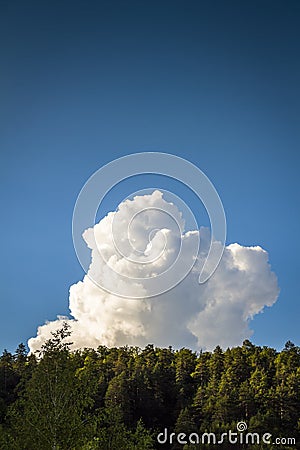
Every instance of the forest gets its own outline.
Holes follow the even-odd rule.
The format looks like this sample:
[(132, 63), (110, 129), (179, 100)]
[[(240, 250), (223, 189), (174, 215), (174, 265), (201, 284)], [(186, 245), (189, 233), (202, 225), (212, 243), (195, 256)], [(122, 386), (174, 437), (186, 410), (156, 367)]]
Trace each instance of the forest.
[[(100, 450), (203, 449), (217, 448), (230, 449), (299, 449), (300, 413), (300, 348), (288, 340), (283, 351), (254, 345), (247, 339), (242, 346), (223, 350), (218, 346), (211, 352), (195, 352), (189, 349), (156, 348), (152, 343), (142, 349), (137, 347), (126, 347), (111, 348), (100, 346), (96, 349), (70, 350), (72, 336), (66, 322), (61, 329), (53, 333), (51, 337), (36, 354), (28, 354), (25, 346), (20, 344), (14, 355), (5, 350), (0, 358), (0, 450)], [(237, 424), (242, 421), (247, 425), (244, 434), (252, 432), (261, 435), (268, 432), (271, 436), (271, 443), (252, 441), (236, 444), (225, 441), (218, 445), (209, 440), (201, 441), (201, 436), (210, 433), (220, 436), (229, 430), (237, 431)], [(200, 442), (179, 443), (177, 437), (181, 433), (188, 436), (200, 435)], [(159, 444), (157, 436), (166, 430), (176, 438)], [(280, 442), (275, 444), (275, 438), (279, 438)]]

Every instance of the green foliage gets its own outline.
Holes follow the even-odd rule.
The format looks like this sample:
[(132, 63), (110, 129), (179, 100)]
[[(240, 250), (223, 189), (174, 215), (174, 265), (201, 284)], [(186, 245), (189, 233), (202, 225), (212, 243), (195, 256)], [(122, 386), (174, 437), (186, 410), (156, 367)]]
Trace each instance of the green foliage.
[[(196, 433), (215, 432), (218, 436), (229, 430), (236, 430), (236, 423), (244, 419), (248, 426), (248, 431), (260, 433), (271, 433), (275, 437), (293, 437), (298, 440), (296, 446), (250, 445), (242, 448), (261, 449), (299, 449), (300, 417), (300, 349), (289, 341), (281, 353), (267, 347), (257, 347), (247, 340), (242, 346), (224, 351), (218, 346), (213, 352), (195, 353), (188, 349), (177, 350), (156, 348), (150, 344), (143, 349), (132, 347), (86, 349), (75, 352), (70, 351), (70, 332), (67, 323), (61, 329), (55, 332), (36, 355), (27, 355), (25, 346), (21, 344), (13, 355), (5, 350), (0, 359), (0, 450), (150, 450), (155, 448), (180, 449), (213, 448), (209, 445), (182, 445), (175, 442), (163, 446), (157, 443), (157, 434), (167, 428), (169, 433)], [(225, 443), (221, 446), (226, 450), (237, 447)]]
[(70, 449), (81, 440), (84, 422), (84, 410), (90, 404), (89, 393), (85, 384), (80, 381), (76, 375), (77, 365), (76, 354), (69, 353), (68, 344), (64, 343), (64, 339), (70, 335), (68, 329), (66, 325), (64, 328), (53, 334), (53, 338), (49, 339), (43, 347), (41, 352), (42, 356), (31, 377), (27, 382), (23, 393), (10, 409), (9, 416), (16, 444), (18, 447), (46, 449)]

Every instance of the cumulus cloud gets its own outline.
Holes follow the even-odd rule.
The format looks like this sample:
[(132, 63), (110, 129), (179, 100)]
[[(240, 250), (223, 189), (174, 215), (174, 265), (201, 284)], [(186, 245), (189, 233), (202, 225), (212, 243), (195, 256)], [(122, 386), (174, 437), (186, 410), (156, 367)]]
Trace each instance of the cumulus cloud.
[[(227, 246), (217, 270), (205, 284), (198, 284), (199, 274), (208, 252), (210, 241), (209, 229), (204, 228), (192, 231), (185, 231), (184, 219), (175, 204), (166, 201), (160, 191), (155, 191), (150, 195), (142, 195), (121, 203), (116, 212), (111, 212), (92, 228), (85, 231), (83, 237), (91, 251), (91, 262), (88, 274), (70, 288), (69, 305), (72, 319), (61, 317), (38, 328), (37, 336), (28, 341), (31, 352), (37, 350), (65, 320), (71, 325), (73, 349), (88, 347), (130, 345), (143, 346), (150, 343), (160, 346), (186, 347), (211, 350), (217, 345), (224, 347), (238, 345), (252, 334), (249, 324), (254, 316), (275, 302), (279, 293), (276, 276), (271, 270), (268, 260), (268, 253), (259, 246), (245, 247), (235, 243)], [(213, 242), (213, 248), (220, 246), (220, 242)]]

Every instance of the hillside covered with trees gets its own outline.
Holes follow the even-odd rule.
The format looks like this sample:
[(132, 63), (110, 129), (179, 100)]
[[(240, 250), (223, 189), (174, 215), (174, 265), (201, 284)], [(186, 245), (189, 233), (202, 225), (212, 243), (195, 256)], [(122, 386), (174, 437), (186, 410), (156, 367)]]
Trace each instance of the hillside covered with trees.
[[(255, 346), (248, 339), (242, 346), (223, 351), (219, 346), (212, 352), (196, 353), (188, 349), (156, 348), (150, 344), (143, 349), (132, 347), (86, 349), (72, 353), (69, 348), (72, 338), (66, 323), (44, 346), (39, 354), (27, 355), (25, 346), (21, 344), (13, 355), (5, 350), (0, 358), (0, 449), (7, 450), (107, 450), (191, 449), (210, 448), (299, 449), (300, 405), (300, 348), (289, 342), (280, 353), (272, 348)], [(247, 423), (247, 432), (270, 433), (274, 442), (275, 437), (295, 438), (298, 444), (272, 445), (260, 443), (235, 445), (225, 442), (221, 445), (203, 444), (180, 444), (176, 440), (163, 444), (157, 443), (157, 435), (167, 429), (169, 433), (200, 434), (214, 432), (218, 436), (230, 429), (236, 432), (239, 421)]]

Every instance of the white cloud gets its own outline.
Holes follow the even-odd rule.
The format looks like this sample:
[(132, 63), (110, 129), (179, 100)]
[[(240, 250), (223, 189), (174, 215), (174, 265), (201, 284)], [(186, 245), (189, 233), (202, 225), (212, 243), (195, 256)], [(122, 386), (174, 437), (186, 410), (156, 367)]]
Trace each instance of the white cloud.
[[(206, 283), (199, 285), (198, 281), (200, 269), (203, 265), (209, 246), (209, 231), (203, 227), (198, 231), (184, 231), (184, 221), (176, 206), (164, 200), (161, 192), (155, 191), (150, 195), (139, 196), (121, 203), (117, 211), (110, 213), (91, 229), (85, 231), (83, 236), (93, 254), (88, 274), (106, 289), (100, 288), (87, 275), (70, 289), (70, 312), (74, 319), (69, 320), (74, 348), (123, 345), (136, 345), (143, 346), (150, 343), (160, 346), (187, 347), (212, 349), (218, 344), (224, 347), (238, 345), (246, 338), (250, 337), (249, 321), (266, 306), (271, 306), (276, 300), (279, 292), (275, 275), (270, 269), (267, 252), (260, 247), (244, 247), (238, 244), (231, 244), (226, 247), (221, 261), (215, 273)], [(37, 336), (28, 341), (31, 352), (39, 349), (44, 341), (49, 338), (52, 331), (60, 326), (65, 318), (60, 317), (55, 321), (49, 322), (38, 328)], [(191, 264), (200, 237), (200, 252), (190, 273), (178, 284), (182, 274)], [(172, 289), (149, 299), (160, 283), (164, 288), (167, 283), (176, 285)], [(122, 292), (126, 299), (113, 293)], [(222, 244), (213, 242), (215, 248)]]

